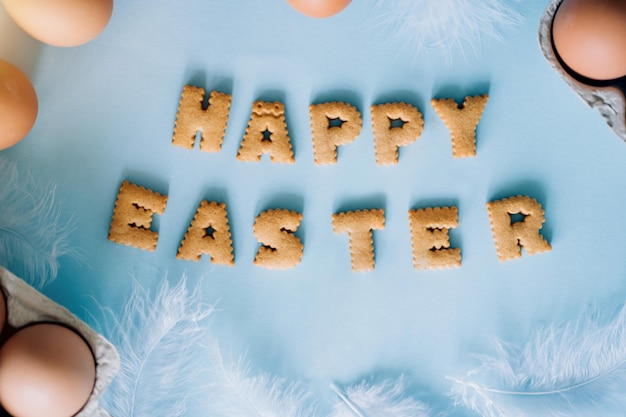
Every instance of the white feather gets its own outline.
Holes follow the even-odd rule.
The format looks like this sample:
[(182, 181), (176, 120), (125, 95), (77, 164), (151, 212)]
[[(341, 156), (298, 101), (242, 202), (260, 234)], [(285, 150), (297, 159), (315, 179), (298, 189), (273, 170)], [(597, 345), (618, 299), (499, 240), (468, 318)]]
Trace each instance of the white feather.
[(15, 164), (0, 157), (0, 264), (35, 287), (40, 289), (56, 278), (59, 266), (58, 258), (65, 255), (77, 255), (70, 245), (68, 236), (71, 229), (71, 222), (62, 222), (60, 205), (56, 201), (54, 187), (35, 180), (30, 173), (20, 172)]
[(108, 337), (119, 350), (121, 361), (121, 370), (103, 397), (104, 406), (114, 417), (152, 417), (157, 416), (178, 417), (187, 416), (187, 406), (192, 397), (205, 395), (206, 385), (202, 383), (202, 364), (198, 362), (199, 354), (208, 337), (208, 323), (204, 323), (214, 311), (213, 307), (202, 304), (198, 287), (191, 293), (187, 289), (185, 275), (176, 286), (170, 286), (165, 276), (154, 295), (135, 284), (133, 293), (126, 303), (120, 317), (114, 315)]
[(521, 15), (509, 5), (513, 2), (501, 0), (375, 0), (375, 6), (371, 18), (373, 27), (388, 30), (390, 45), (398, 46), (398, 53), (409, 53), (414, 59), (422, 53), (439, 52), (448, 60), (456, 48), (463, 54), (468, 47), (478, 56), (483, 38), (488, 37), (501, 39), (500, 27), (521, 22)]
[(427, 406), (405, 394), (405, 383), (403, 377), (396, 380), (386, 380), (375, 384), (364, 381), (346, 388), (345, 392), (332, 383), (331, 387), (340, 399), (334, 407), (330, 417), (427, 417), (431, 415)]
[(310, 400), (310, 393), (302, 388), (300, 384), (281, 378), (262, 373), (254, 375), (245, 360), (229, 361), (225, 359), (216, 340), (212, 340), (209, 361), (212, 365), (212, 370), (210, 374), (210, 395), (207, 399), (207, 415), (214, 417), (308, 417), (315, 415), (315, 407)]
[(626, 307), (612, 321), (605, 323), (595, 314), (587, 314), (573, 322), (537, 331), (524, 347), (518, 348), (500, 342), (496, 342), (496, 354), (492, 356), (479, 356), (482, 365), (468, 374), (467, 378), (455, 378), (452, 393), (456, 403), (471, 409), (484, 417), (592, 416), (602, 411), (601, 415), (622, 415), (626, 407), (626, 316)]

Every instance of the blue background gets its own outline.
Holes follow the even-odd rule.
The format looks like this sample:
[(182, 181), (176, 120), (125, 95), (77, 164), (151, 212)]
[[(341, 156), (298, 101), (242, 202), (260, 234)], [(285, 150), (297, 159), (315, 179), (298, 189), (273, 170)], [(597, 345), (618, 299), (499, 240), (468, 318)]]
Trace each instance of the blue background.
[[(623, 214), (626, 147), (594, 110), (587, 107), (545, 61), (537, 41), (538, 24), (547, 2), (510, 3), (524, 17), (521, 25), (500, 27), (503, 40), (483, 36), (476, 55), (468, 48), (454, 48), (450, 54), (413, 50), (392, 37), (390, 28), (377, 24), (371, 1), (355, 1), (338, 16), (322, 20), (308, 19), (281, 1), (194, 1), (139, 0), (116, 2), (112, 20), (103, 34), (85, 46), (63, 49), (25, 41), (27, 48), (4, 53), (29, 72), (40, 99), (40, 113), (34, 129), (24, 141), (0, 154), (56, 184), (65, 219), (76, 219), (71, 241), (84, 260), (62, 258), (59, 276), (43, 292), (81, 317), (89, 316), (90, 298), (118, 310), (132, 289), (132, 277), (146, 287), (154, 286), (165, 273), (173, 283), (186, 271), (192, 283), (201, 280), (204, 300), (221, 308), (212, 325), (219, 340), (236, 351), (246, 352), (255, 368), (310, 383), (350, 382), (361, 376), (391, 371), (407, 373), (417, 385), (436, 396), (447, 392), (451, 384), (444, 376), (462, 374), (476, 364), (470, 353), (489, 353), (492, 336), (520, 344), (539, 326), (575, 318), (592, 305), (609, 314), (622, 305), (625, 293), (626, 222)], [(519, 193), (537, 198), (547, 212), (543, 233), (553, 246), (552, 252), (502, 263), (497, 259), (485, 203)], [(171, 134), (181, 91), (185, 83), (233, 94), (232, 107), (222, 152), (211, 154), (171, 146)], [(156, 252), (147, 252), (108, 242), (107, 235), (117, 190), (124, 179), (169, 195), (166, 212), (154, 222), (160, 236)], [(450, 233), (453, 245), (462, 248), (463, 266), (455, 270), (418, 272), (413, 269), (407, 211), (413, 207), (457, 205), (460, 225)], [(296, 160), (294, 165), (240, 162), (235, 159), (254, 100), (283, 101)], [(235, 254), (235, 267), (214, 266), (206, 257), (197, 263), (175, 260), (176, 251), (199, 203), (203, 198), (227, 203)], [(255, 216), (268, 208), (288, 208), (304, 214), (298, 235), (306, 246), (302, 263), (292, 270), (278, 272), (252, 266), (259, 244), (251, 233)], [(363, 113), (363, 130), (356, 141), (340, 149), (336, 166), (314, 166), (308, 111), (310, 102), (349, 101)], [(418, 106), (426, 124), (419, 141), (401, 150), (398, 166), (379, 167), (375, 164), (369, 105), (402, 100)], [(490, 96), (478, 129), (477, 157), (454, 160), (448, 131), (429, 104), (432, 97), (455, 97), (485, 93)], [(358, 208), (385, 208), (386, 229), (375, 232), (376, 271), (352, 273), (346, 236), (332, 233), (331, 214)]]

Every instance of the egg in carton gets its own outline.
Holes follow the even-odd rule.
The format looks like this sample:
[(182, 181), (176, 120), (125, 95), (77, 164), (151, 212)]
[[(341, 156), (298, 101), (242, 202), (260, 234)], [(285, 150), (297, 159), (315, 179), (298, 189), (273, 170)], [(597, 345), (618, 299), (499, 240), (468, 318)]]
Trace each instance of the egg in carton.
[(6, 320), (11, 327), (19, 329), (34, 323), (55, 323), (69, 328), (80, 335), (90, 348), (95, 360), (95, 383), (88, 400), (83, 407), (74, 417), (111, 417), (98, 403), (98, 399), (110, 384), (119, 369), (120, 359), (115, 347), (101, 335), (96, 332), (66, 309), (43, 295), (7, 270), (0, 267), (0, 285), (6, 298), (7, 312)]
[(611, 82), (593, 82), (593, 80), (586, 81), (572, 73), (565, 67), (555, 52), (552, 33), (552, 24), (556, 13), (563, 0), (551, 0), (541, 18), (539, 28), (539, 43), (544, 56), (552, 67), (575, 92), (591, 107), (597, 110), (617, 136), (626, 142), (626, 98), (617, 81)]

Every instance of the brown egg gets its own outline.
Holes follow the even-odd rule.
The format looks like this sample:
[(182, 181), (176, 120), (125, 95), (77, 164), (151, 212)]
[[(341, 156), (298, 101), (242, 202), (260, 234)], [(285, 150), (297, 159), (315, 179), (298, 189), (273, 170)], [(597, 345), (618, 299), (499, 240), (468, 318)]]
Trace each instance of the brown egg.
[(95, 381), (95, 363), (93, 355), (88, 345), (76, 332), (60, 325), (48, 323), (39, 323), (23, 328), (10, 337), (0, 349), (0, 403), (12, 417), (70, 417), (77, 413), (87, 402), (93, 389)]
[(307, 16), (315, 18), (324, 18), (332, 16), (338, 13), (348, 6), (351, 0), (286, 0), (294, 9)]
[(113, 8), (113, 0), (2, 0), (7, 12), (22, 29), (36, 39), (53, 46), (69, 47), (81, 45), (90, 41), (100, 34), (109, 22)]
[(580, 75), (595, 80), (610, 80), (626, 75), (626, 0), (564, 0), (556, 11), (552, 27), (553, 40), (557, 54), (570, 69)]
[(37, 117), (38, 109), (38, 102), (36, 93), (30, 81), (23, 72), (13, 65), (0, 59), (0, 150), (5, 149), (14, 145), (26, 136), (33, 126)]

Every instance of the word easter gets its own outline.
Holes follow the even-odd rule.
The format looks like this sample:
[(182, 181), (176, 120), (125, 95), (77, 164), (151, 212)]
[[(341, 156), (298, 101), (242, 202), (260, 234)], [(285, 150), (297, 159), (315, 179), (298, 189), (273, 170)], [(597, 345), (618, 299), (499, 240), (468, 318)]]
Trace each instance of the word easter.
[[(521, 256), (521, 247), (531, 255), (552, 249), (539, 232), (545, 220), (541, 205), (535, 200), (526, 196), (516, 196), (486, 203), (498, 257), (502, 261), (513, 259)], [(450, 247), (449, 230), (458, 227), (458, 211), (456, 207), (433, 207), (408, 211), (410, 227), (414, 269), (421, 270), (461, 267), (461, 249)], [(164, 214), (167, 202), (167, 197), (146, 188), (124, 181), (121, 186), (116, 201), (108, 238), (114, 242), (154, 252), (157, 245), (158, 233), (150, 229), (154, 214)], [(178, 249), (177, 259), (199, 261), (203, 255), (209, 256), (212, 263), (233, 266), (234, 262), (233, 246), (225, 203), (202, 201)], [(253, 234), (261, 244), (254, 260), (255, 265), (272, 269), (289, 269), (299, 264), (303, 256), (304, 246), (295, 234), (302, 220), (302, 214), (284, 209), (276, 209), (263, 212), (256, 217), (253, 227)], [(385, 223), (385, 214), (383, 209), (350, 211), (334, 214), (331, 219), (335, 234), (347, 233), (349, 240), (349, 249), (353, 271), (368, 271), (374, 269), (373, 230), (383, 230)], [(524, 220), (512, 222), (512, 214), (521, 214)]]
[[(227, 125), (232, 97), (228, 94), (212, 91), (209, 96), (208, 107), (204, 109), (205, 89), (186, 85), (182, 93), (177, 113), (172, 142), (174, 146), (192, 149), (200, 132), (200, 151), (215, 153), (221, 150)], [(286, 123), (284, 105), (279, 102), (266, 102), (259, 100), (253, 104), (251, 116), (236, 158), (241, 161), (259, 162), (263, 154), (267, 154), (273, 163), (294, 163), (295, 159)], [(328, 102), (310, 105), (310, 119), (315, 165), (337, 164), (337, 148), (352, 142), (359, 136), (362, 126), (361, 114), (354, 105), (342, 102)], [(398, 164), (398, 149), (417, 141), (424, 127), (423, 115), (416, 107), (406, 103), (395, 102), (371, 106), (372, 122), (376, 161), (378, 165)], [(476, 144), (475, 131), (487, 102), (488, 95), (466, 97), (461, 107), (452, 99), (432, 99), (431, 104), (451, 133), (453, 155), (456, 159), (476, 156)]]

